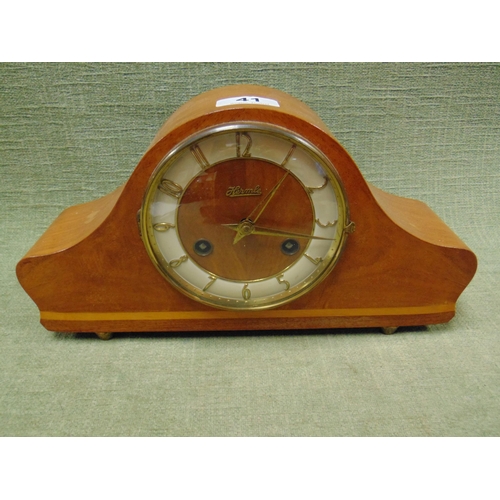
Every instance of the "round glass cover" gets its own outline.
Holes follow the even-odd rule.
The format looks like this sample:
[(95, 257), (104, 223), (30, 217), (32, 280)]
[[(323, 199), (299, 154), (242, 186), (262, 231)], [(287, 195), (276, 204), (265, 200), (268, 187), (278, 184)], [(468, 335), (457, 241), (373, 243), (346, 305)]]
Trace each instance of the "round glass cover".
[(183, 142), (166, 156), (153, 173), (145, 195), (141, 212), (141, 231), (148, 254), (159, 271), (179, 290), (194, 299), (215, 307), (229, 309), (260, 309), (274, 307), (293, 300), (311, 289), (329, 273), (337, 261), (345, 241), (348, 218), (347, 202), (336, 170), (326, 157), (307, 141), (283, 129), (262, 124), (246, 124), (242, 123), (207, 129)]

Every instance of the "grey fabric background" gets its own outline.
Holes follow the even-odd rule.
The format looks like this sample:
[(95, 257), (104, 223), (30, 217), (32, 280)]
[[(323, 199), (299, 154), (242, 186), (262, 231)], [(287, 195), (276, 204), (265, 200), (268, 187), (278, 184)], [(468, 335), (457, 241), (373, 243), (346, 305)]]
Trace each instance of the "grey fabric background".
[[(500, 64), (229, 64), (166, 63), (160, 64), (0, 64), (0, 253), (0, 436), (499, 436), (500, 428), (499, 264)], [(457, 316), (448, 324), (404, 329), (392, 336), (384, 336), (375, 329), (351, 330), (175, 335), (119, 335), (107, 343), (89, 335), (61, 335), (46, 331), (39, 323), (38, 310), (16, 281), (14, 266), (62, 210), (68, 206), (100, 197), (126, 181), (162, 123), (177, 107), (202, 91), (231, 83), (256, 83), (276, 87), (308, 103), (321, 117), (358, 164), (366, 179), (388, 192), (425, 201), (475, 251), (480, 261), (477, 275), (458, 301)]]

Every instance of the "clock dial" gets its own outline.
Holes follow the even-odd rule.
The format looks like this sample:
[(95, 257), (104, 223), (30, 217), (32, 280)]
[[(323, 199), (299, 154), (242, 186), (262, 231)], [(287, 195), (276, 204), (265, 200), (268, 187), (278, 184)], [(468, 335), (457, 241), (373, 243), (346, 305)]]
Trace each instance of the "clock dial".
[(347, 205), (339, 179), (333, 166), (318, 150), (301, 138), (287, 131), (266, 125), (232, 124), (207, 130), (189, 139), (167, 155), (154, 172), (148, 187), (141, 212), (141, 230), (148, 254), (159, 271), (177, 288), (194, 299), (215, 307), (231, 309), (257, 309), (274, 307), (297, 298), (322, 280), (331, 270), (339, 257), (346, 237)]

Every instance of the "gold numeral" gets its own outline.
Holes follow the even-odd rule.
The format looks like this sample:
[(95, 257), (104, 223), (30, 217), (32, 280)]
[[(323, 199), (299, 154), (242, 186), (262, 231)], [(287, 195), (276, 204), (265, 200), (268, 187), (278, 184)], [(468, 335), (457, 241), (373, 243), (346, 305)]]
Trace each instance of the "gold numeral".
[(180, 185), (169, 179), (162, 179), (161, 183), (158, 185), (158, 189), (164, 193), (173, 197), (178, 198), (182, 195), (184, 189)]
[(248, 290), (248, 284), (245, 284), (242, 290), (242, 296), (244, 300), (249, 300), (251, 297), (251, 292), (249, 288)]
[[(250, 149), (252, 145), (252, 140), (250, 136), (247, 132), (236, 132), (236, 153), (237, 157), (251, 157)], [(247, 140), (246, 146), (242, 154), (241, 152), (241, 136), (245, 137)]]
[(188, 260), (188, 257), (185, 255), (183, 255), (178, 259), (173, 260), (168, 263), (170, 267), (175, 268), (179, 267), (182, 263)]
[(285, 285), (285, 290), (289, 290), (290, 286), (290, 283), (286, 280), (283, 279), (284, 275), (285, 274), (282, 274), (276, 277), (276, 278), (279, 283)]
[(175, 225), (167, 222), (160, 222), (162, 223), (157, 223), (153, 225), (153, 229), (159, 232), (165, 232), (172, 228), (175, 228)]
[(210, 164), (205, 156), (202, 151), (198, 144), (195, 144), (195, 145), (191, 147), (191, 151), (202, 170), (204, 170), (211, 166), (210, 165)]
[(315, 191), (325, 188), (328, 183), (328, 178), (326, 177), (324, 177), (324, 181), (322, 185), (317, 187), (307, 187), (307, 189), (309, 193), (313, 193)]
[(337, 224), (337, 220), (336, 220), (333, 222), (328, 222), (325, 224), (321, 223), (321, 222), (318, 217), (318, 219), (315, 219), (316, 224), (321, 227), (324, 228), (333, 227)]
[(282, 167), (285, 166), (288, 161), (293, 153), (297, 145), (293, 144), (287, 154), (285, 158), (281, 164)]
[(311, 262), (316, 265), (317, 265), (324, 260), (320, 257), (318, 257), (314, 258), (308, 255), (309, 254), (304, 254), (305, 257)]
[(203, 291), (207, 291), (215, 282), (218, 279), (215, 276), (209, 275), (209, 277), (208, 277), (210, 281), (207, 283), (203, 289)]

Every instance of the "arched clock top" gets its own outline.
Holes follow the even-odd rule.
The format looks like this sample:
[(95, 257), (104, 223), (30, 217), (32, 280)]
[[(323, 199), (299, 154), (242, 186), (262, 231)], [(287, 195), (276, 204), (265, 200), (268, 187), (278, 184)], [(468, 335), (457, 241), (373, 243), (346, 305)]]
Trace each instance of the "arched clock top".
[(458, 236), (423, 203), (390, 195), (367, 183), (351, 157), (315, 112), (299, 100), (279, 90), (253, 85), (235, 85), (206, 92), (184, 104), (166, 121), (125, 184), (104, 198), (65, 209), (17, 265), (18, 280), (39, 308), (42, 325), (55, 331), (94, 331), (107, 338), (114, 331), (196, 331), (335, 328), (380, 326), (389, 334), (398, 326), (447, 322), (454, 316), (456, 301), (475, 273), (477, 258)]

